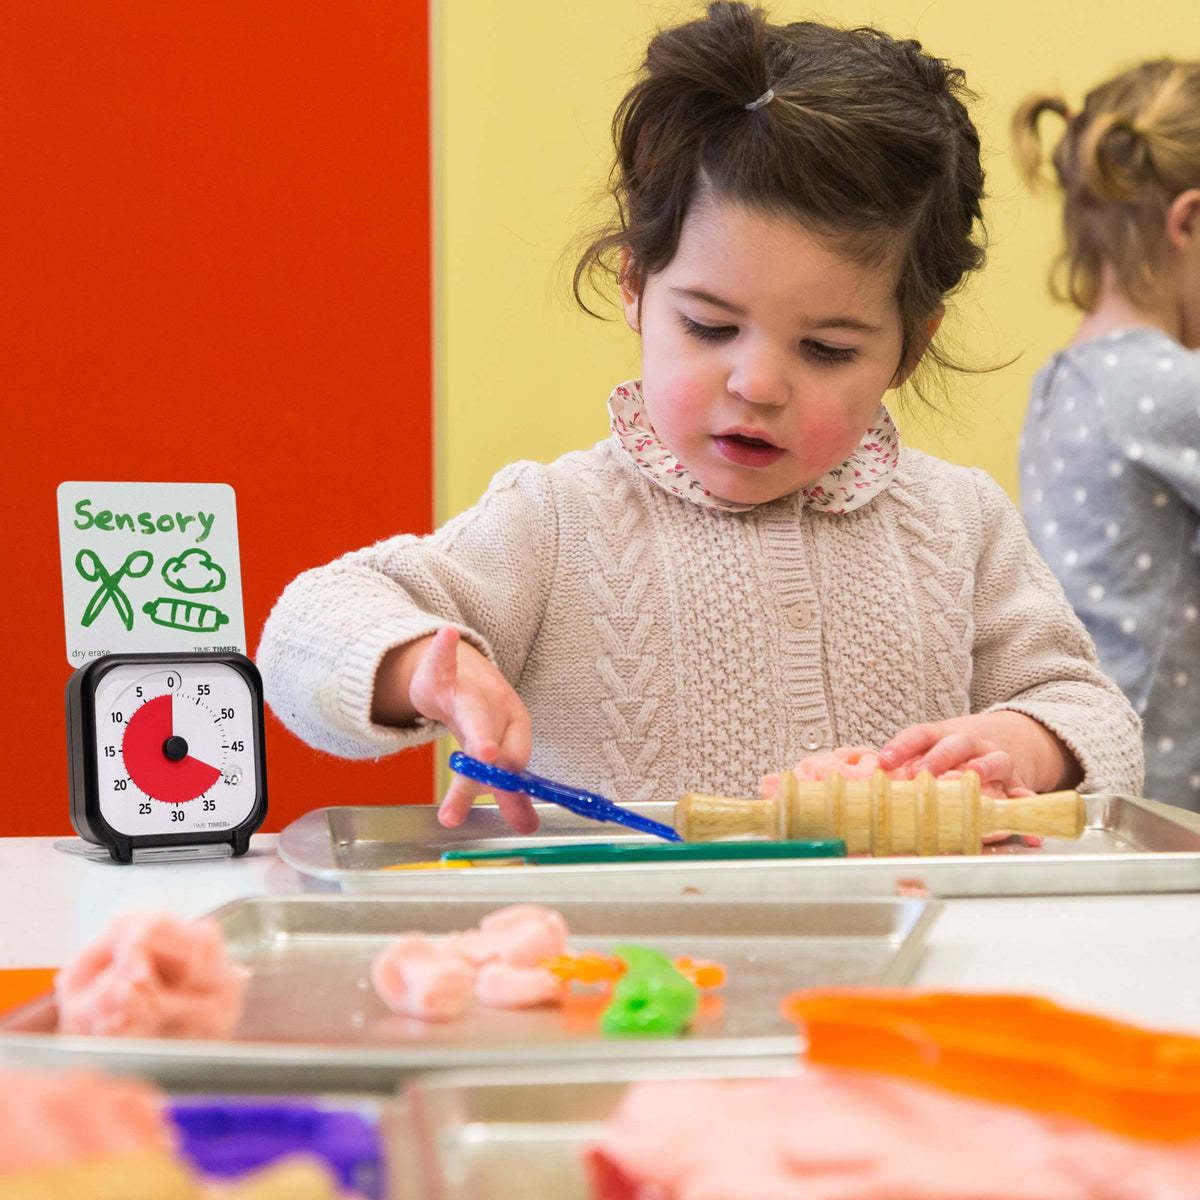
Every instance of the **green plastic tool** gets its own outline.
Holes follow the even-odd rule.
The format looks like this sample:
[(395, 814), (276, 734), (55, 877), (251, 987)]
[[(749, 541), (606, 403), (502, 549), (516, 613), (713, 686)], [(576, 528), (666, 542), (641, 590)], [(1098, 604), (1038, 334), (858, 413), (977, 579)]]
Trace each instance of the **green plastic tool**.
[(518, 860), (526, 864), (557, 865), (598, 863), (718, 861), (768, 859), (846, 857), (846, 845), (842, 839), (811, 839), (794, 841), (742, 841), (674, 843), (573, 843), (558, 845), (514, 846), (510, 848), (482, 850), (448, 850), (441, 855), (442, 861), (496, 862)]
[(601, 1015), (600, 1026), (603, 1033), (610, 1036), (645, 1035), (679, 1036), (688, 1028), (699, 1006), (699, 989), (681, 974), (662, 952), (640, 946), (625, 945), (614, 948), (614, 956), (624, 963), (626, 970), (614, 986), (610, 1003)]

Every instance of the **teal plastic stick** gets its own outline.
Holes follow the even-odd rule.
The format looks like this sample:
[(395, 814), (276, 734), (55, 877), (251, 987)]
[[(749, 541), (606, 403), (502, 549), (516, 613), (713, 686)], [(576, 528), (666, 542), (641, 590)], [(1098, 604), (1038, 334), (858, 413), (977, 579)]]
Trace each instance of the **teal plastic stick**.
[(743, 841), (676, 843), (572, 843), (560, 845), (514, 846), (510, 848), (482, 850), (459, 849), (443, 852), (442, 861), (471, 861), (476, 862), (521, 860), (528, 864), (557, 865), (598, 863), (720, 861), (770, 859), (846, 857), (846, 845), (842, 839), (811, 839), (792, 841)]

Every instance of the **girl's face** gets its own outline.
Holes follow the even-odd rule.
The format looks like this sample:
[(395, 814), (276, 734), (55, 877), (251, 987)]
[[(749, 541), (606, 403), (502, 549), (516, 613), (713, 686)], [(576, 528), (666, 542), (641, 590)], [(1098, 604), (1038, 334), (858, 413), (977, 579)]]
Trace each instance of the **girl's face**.
[(885, 391), (903, 380), (898, 370), (903, 338), (893, 265), (863, 266), (817, 240), (795, 220), (708, 198), (695, 204), (684, 223), (676, 255), (664, 270), (622, 287), (626, 319), (642, 340), (642, 381), (646, 412), (658, 436), (694, 477), (715, 496), (740, 504), (762, 503), (795, 492), (840, 464), (861, 440)]

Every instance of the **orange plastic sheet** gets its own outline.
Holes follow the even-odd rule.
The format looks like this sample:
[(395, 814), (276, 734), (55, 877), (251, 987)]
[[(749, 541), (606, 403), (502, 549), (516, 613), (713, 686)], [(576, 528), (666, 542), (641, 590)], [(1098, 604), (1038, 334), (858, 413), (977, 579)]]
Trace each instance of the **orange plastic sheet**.
[(1127, 1136), (1160, 1141), (1200, 1140), (1200, 1037), (1157, 1031), (1066, 1008), (1037, 997), (1017, 995), (821, 989), (796, 993), (784, 1000), (785, 1014), (802, 1025), (812, 1062), (866, 1069), (921, 1080), (960, 1093), (1040, 1111), (1071, 1115)]
[(22, 1005), (46, 992), (52, 987), (57, 968), (14, 968), (0, 970), (0, 1014)]

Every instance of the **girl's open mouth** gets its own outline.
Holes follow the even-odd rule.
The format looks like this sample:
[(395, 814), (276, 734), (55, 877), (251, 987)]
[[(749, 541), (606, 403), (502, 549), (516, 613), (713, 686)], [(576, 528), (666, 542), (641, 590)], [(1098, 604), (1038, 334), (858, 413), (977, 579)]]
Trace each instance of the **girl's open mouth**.
[(715, 436), (714, 441), (721, 454), (727, 459), (737, 465), (751, 467), (763, 467), (771, 465), (785, 453), (783, 449), (765, 440), (741, 434), (729, 433)]

